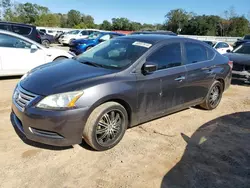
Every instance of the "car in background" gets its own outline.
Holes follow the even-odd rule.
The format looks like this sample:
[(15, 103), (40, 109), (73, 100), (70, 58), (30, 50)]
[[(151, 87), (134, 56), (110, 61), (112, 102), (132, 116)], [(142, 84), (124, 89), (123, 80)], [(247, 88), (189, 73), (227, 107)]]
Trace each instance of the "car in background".
[(240, 46), (231, 52), (223, 55), (227, 56), (232, 62), (233, 60), (233, 78), (241, 80), (247, 83), (250, 83), (250, 42), (247, 42), (240, 45)]
[(177, 34), (171, 31), (167, 31), (158, 30), (154, 31), (138, 31), (130, 33), (130, 35), (138, 35), (151, 34), (155, 34), (168, 35), (177, 36)]
[(40, 44), (41, 44), (41, 37), (38, 32), (36, 28), (36, 26), (25, 24), (10, 22), (0, 22), (0, 30), (4, 30), (13, 32), (19, 34), (28, 38)]
[(236, 48), (242, 44), (248, 42), (250, 42), (250, 35), (245, 35), (242, 39), (238, 39), (234, 44), (233, 47)]
[[(200, 41), (181, 37), (162, 35), (128, 35), (103, 42), (82, 54), (71, 59), (58, 63), (41, 66), (27, 73), (18, 84), (13, 94), (12, 105), (11, 121), (16, 130), (32, 141), (59, 146), (68, 146), (82, 143), (83, 138), (95, 150), (107, 150), (118, 144), (124, 135), (126, 129), (137, 125), (187, 108), (191, 106), (200, 105), (205, 109), (210, 110), (214, 109), (219, 105), (224, 91), (230, 86), (232, 70), (232, 62), (212, 48)], [(30, 96), (27, 100), (23, 100), (26, 96)]]
[(50, 48), (46, 48), (30, 39), (14, 33), (8, 31), (0, 30), (0, 76), (20, 75), (24, 74), (31, 69), (37, 66), (42, 65), (49, 62), (56, 61), (67, 58), (71, 58), (75, 56), (74, 55), (63, 50), (56, 49)]
[(56, 30), (46, 29), (43, 28), (39, 28), (38, 30), (49, 35), (51, 35), (55, 37), (57, 33), (57, 31)]
[(206, 43), (211, 46), (212, 46), (217, 42), (213, 41), (209, 41), (205, 40), (206, 41), (201, 41)]
[(228, 51), (232, 51), (233, 49), (233, 47), (227, 43), (225, 42), (219, 42), (221, 41), (217, 42), (214, 44), (213, 43), (213, 48), (215, 48), (220, 54), (224, 54), (228, 52)]
[(46, 46), (44, 47), (48, 47), (51, 45), (49, 44), (55, 43), (55, 39), (53, 35), (51, 35), (44, 33), (40, 31), (39, 30), (40, 37), (41, 35), (42, 45)]
[(114, 38), (121, 36), (125, 36), (126, 35), (114, 32), (95, 32), (91, 34), (88, 38), (84, 39), (73, 40), (69, 45), (70, 47), (70, 51), (78, 55), (90, 49), (100, 43), (111, 39)]
[(58, 39), (59, 43), (65, 45), (69, 45), (69, 44), (72, 40), (81, 39), (87, 38), (88, 36), (94, 32), (97, 32), (98, 30), (85, 29), (83, 30), (75, 30), (68, 32), (64, 34)]

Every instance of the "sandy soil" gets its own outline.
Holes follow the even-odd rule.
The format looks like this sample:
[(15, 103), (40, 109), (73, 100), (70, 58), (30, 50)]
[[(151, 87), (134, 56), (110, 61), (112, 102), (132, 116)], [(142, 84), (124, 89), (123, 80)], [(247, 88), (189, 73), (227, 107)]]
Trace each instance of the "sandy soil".
[(119, 145), (109, 151), (101, 152), (92, 151), (86, 144), (76, 145), (72, 147), (64, 148), (50, 147), (20, 139), (14, 130), (9, 119), (11, 104), (11, 96), (18, 79), (14, 78), (0, 79), (0, 187), (4, 188), (17, 187), (85, 187), (89, 188), (104, 187), (120, 188), (141, 187), (145, 188), (162, 187), (249, 187), (250, 181), (250, 87), (234, 85), (224, 93), (223, 99), (219, 107), (213, 111), (205, 111), (197, 108), (193, 108), (129, 129)]

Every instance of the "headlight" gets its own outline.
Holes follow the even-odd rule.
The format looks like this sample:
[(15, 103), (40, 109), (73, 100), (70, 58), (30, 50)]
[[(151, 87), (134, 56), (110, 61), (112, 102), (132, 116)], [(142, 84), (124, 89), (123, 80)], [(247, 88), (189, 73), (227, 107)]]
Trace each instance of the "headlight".
[(74, 92), (62, 93), (48, 96), (46, 97), (37, 104), (36, 107), (46, 109), (62, 109), (75, 107), (75, 104), (79, 98), (83, 95), (83, 91), (76, 91)]

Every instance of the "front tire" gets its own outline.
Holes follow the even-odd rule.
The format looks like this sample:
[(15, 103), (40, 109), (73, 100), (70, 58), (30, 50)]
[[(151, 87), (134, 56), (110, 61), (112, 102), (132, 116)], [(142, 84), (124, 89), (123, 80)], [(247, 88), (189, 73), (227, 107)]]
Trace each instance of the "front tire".
[(83, 133), (83, 137), (86, 142), (93, 148), (96, 150), (101, 151), (107, 150), (113, 147), (118, 144), (124, 135), (128, 125), (128, 115), (126, 110), (123, 106), (118, 103), (114, 102), (107, 102), (97, 107), (90, 115), (85, 126)]
[(205, 100), (200, 106), (205, 109), (208, 110), (212, 110), (216, 108), (219, 104), (221, 100), (223, 92), (223, 86), (221, 82), (217, 81), (215, 81), (210, 88)]

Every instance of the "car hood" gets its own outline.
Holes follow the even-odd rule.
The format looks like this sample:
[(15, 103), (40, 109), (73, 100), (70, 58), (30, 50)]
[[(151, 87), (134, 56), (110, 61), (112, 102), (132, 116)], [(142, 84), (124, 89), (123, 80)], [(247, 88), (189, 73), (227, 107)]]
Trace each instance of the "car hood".
[(236, 63), (241, 64), (250, 65), (250, 55), (246, 54), (234, 53), (228, 53), (223, 55), (227, 56), (231, 61), (232, 61)]
[(63, 61), (55, 62), (50, 63), (39, 66), (27, 73), (27, 75), (22, 78), (19, 84), (26, 90), (36, 94), (45, 96), (57, 93), (61, 93), (66, 92), (83, 89), (83, 88), (87, 87), (88, 81), (100, 78), (106, 75), (114, 76), (116, 71), (110, 69), (106, 69), (98, 67), (94, 67), (89, 65), (84, 64), (72, 59), (64, 60)]

